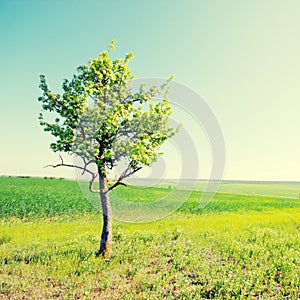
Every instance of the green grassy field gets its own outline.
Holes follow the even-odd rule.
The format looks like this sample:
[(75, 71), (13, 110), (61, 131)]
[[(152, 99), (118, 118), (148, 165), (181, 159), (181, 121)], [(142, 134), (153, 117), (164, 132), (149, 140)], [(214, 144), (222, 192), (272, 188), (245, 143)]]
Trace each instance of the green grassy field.
[[(248, 195), (256, 195), (277, 197), (288, 198), (300, 198), (300, 182), (266, 182), (244, 181), (236, 181), (224, 180), (219, 187), (218, 191), (222, 193), (226, 193)], [(175, 180), (169, 179), (165, 179), (160, 181), (148, 180), (142, 180), (134, 179), (133, 182), (136, 185), (146, 185), (151, 186), (155, 183), (157, 187), (167, 188), (170, 187), (175, 188), (179, 183)], [(181, 180), (179, 185), (184, 189), (191, 189), (199, 191), (203, 191), (208, 181), (202, 180), (193, 181), (191, 180)]]
[[(300, 297), (300, 243), (299, 239), (300, 225), (300, 199), (294, 198), (220, 193), (203, 209), (199, 208), (200, 191), (193, 192), (184, 205), (176, 212), (164, 219), (152, 223), (131, 224), (114, 221), (114, 253), (110, 261), (95, 257), (94, 253), (98, 247), (101, 225), (100, 213), (84, 198), (76, 183), (72, 181), (52, 179), (10, 178), (1, 177), (0, 182), (0, 264), (0, 299), (246, 299), (296, 299)], [(134, 202), (147, 202), (152, 201), (169, 193), (170, 189), (160, 188), (121, 187), (115, 191), (115, 195)]]

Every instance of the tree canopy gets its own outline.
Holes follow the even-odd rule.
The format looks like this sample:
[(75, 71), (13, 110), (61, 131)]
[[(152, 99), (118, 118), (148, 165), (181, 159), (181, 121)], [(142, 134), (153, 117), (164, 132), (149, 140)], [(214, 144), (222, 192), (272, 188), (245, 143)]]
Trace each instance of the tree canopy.
[[(161, 153), (157, 151), (162, 144), (175, 133), (174, 129), (168, 127), (168, 120), (172, 113), (167, 97), (169, 79), (164, 86), (159, 87), (153, 86), (148, 88), (144, 85), (133, 91), (131, 85), (135, 77), (127, 65), (133, 58), (133, 53), (127, 53), (125, 58), (109, 59), (109, 53), (114, 47), (114, 40), (108, 50), (101, 53), (97, 58), (91, 59), (88, 65), (79, 66), (76, 73), (71, 80), (64, 79), (62, 86), (63, 94), (55, 94), (49, 89), (44, 75), (40, 75), (40, 87), (44, 94), (38, 99), (42, 104), (42, 111), (40, 115), (40, 122), (45, 131), (49, 131), (57, 140), (50, 145), (54, 152), (65, 152), (76, 155), (82, 158), (84, 162), (84, 168), (88, 169), (88, 165), (94, 162), (100, 167), (103, 174), (107, 174), (107, 170), (112, 170), (122, 159), (126, 159), (128, 163), (118, 182), (136, 172), (144, 166), (150, 166)], [(45, 120), (44, 112), (55, 112), (57, 116), (52, 122)]]

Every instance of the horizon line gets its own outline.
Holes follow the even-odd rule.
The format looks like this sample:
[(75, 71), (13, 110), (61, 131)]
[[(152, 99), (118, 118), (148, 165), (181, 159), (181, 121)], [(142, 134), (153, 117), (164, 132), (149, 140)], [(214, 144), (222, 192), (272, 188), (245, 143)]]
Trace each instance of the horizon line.
[[(253, 184), (255, 183), (260, 184), (267, 183), (265, 184), (271, 183), (300, 184), (300, 181), (296, 180), (271, 180), (243, 179), (209, 179), (201, 178), (197, 179), (185, 178), (166, 178), (162, 179), (158, 178), (132, 178), (128, 178), (124, 180), (128, 180), (149, 181), (176, 181), (180, 180), (187, 181), (191, 181), (208, 182), (206, 181), (214, 182), (223, 183), (221, 182), (230, 183), (239, 183), (237, 182), (244, 183)], [(28, 178), (61, 179), (72, 180), (76, 181), (76, 178), (60, 176), (52, 176), (24, 175), (9, 175), (1, 174), (0, 177), (15, 178)]]

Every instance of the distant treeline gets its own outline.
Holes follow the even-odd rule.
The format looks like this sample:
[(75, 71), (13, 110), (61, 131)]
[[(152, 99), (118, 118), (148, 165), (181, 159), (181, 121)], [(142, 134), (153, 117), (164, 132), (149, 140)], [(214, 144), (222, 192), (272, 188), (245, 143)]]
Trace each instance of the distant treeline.
[(51, 177), (46, 176), (42, 177), (35, 176), (23, 175), (16, 176), (8, 175), (1, 175), (1, 177), (10, 178), (36, 178), (51, 179), (51, 180), (55, 179), (62, 180), (67, 179), (63, 177), (55, 177), (51, 176)]

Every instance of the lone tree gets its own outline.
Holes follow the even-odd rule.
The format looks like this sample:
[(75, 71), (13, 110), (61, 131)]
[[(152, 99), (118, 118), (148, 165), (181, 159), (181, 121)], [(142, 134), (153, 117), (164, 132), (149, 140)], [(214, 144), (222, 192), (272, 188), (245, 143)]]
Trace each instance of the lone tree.
[[(42, 111), (39, 116), (40, 124), (57, 139), (49, 145), (54, 152), (64, 152), (79, 157), (83, 164), (65, 164), (61, 156), (61, 163), (49, 166), (56, 167), (64, 166), (80, 169), (83, 173), (90, 174), (89, 190), (100, 194), (100, 198), (103, 217), (103, 225), (99, 249), (96, 255), (102, 255), (108, 259), (111, 254), (112, 232), (112, 211), (109, 196), (110, 191), (121, 185), (127, 185), (122, 181), (145, 166), (151, 166), (162, 153), (158, 152), (161, 145), (168, 139), (174, 135), (177, 129), (169, 127), (168, 122), (172, 112), (167, 100), (168, 84), (171, 78), (161, 87), (153, 86), (147, 89), (143, 83), (133, 92), (132, 87), (133, 74), (127, 65), (133, 57), (133, 53), (127, 53), (125, 58), (110, 59), (109, 54), (114, 48), (115, 41), (111, 42), (108, 51), (101, 52), (98, 57), (90, 60), (88, 64), (77, 67), (77, 72), (70, 81), (65, 79), (62, 84), (63, 94), (53, 93), (48, 86), (44, 75), (40, 75), (40, 88), (43, 93), (38, 99), (42, 104)], [(109, 173), (119, 165), (126, 163), (123, 172), (113, 181), (109, 182)], [(47, 121), (45, 117), (45, 111), (48, 117), (53, 113), (53, 118)], [(92, 165), (97, 166), (92, 170)], [(96, 190), (95, 185), (99, 186)]]

